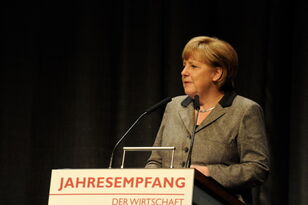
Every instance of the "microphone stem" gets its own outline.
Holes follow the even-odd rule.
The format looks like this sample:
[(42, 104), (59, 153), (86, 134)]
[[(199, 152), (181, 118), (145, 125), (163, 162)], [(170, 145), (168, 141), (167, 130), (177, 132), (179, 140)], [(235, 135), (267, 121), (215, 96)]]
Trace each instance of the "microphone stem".
[(194, 142), (196, 128), (197, 126), (198, 118), (200, 110), (198, 109), (197, 108), (197, 112), (195, 121), (192, 134), (191, 138), (191, 142), (190, 146), (189, 151), (185, 165), (185, 168), (189, 168), (191, 166), (191, 162), (192, 150)]
[(110, 159), (109, 166), (109, 168), (112, 168), (113, 159), (114, 153), (116, 149), (125, 137), (135, 125), (136, 124), (138, 123), (141, 118), (147, 114), (149, 113), (147, 112), (143, 112), (145, 113), (141, 114), (138, 118), (129, 128), (120, 139), (116, 144), (113, 149)]

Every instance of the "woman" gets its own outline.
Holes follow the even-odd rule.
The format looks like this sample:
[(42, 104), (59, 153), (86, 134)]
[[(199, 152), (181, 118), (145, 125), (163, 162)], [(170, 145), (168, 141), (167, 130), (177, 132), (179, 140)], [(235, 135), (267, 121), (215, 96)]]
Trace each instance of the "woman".
[[(185, 46), (182, 54), (183, 64), (183, 69), (181, 73), (183, 85), (186, 96), (175, 97), (166, 107), (162, 122), (155, 141), (154, 146), (175, 146), (176, 150), (174, 158), (174, 167), (177, 168), (185, 167), (190, 145), (192, 133), (197, 116), (197, 124), (191, 158), (191, 167), (195, 168), (207, 176), (210, 176), (227, 188), (241, 194), (247, 201), (251, 201), (251, 195), (246, 193), (251, 188), (264, 182), (269, 172), (269, 157), (262, 109), (257, 103), (236, 94), (233, 90), (234, 79), (237, 72), (238, 61), (236, 51), (226, 42), (219, 39), (205, 36), (192, 38)], [(159, 168), (169, 167), (171, 158), (169, 153), (158, 151), (153, 151), (146, 166), (148, 168)], [(200, 112), (197, 114), (191, 101), (197, 94), (200, 98)]]

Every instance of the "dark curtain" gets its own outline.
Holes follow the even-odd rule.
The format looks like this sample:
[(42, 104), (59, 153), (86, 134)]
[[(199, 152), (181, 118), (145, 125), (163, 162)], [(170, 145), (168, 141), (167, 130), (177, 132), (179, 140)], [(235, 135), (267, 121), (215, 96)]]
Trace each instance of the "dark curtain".
[[(307, 85), (308, 69), (308, 3), (300, 0), (221, 1), (175, 0), (123, 1), (80, 1), (71, 3), (48, 1), (34, 4), (27, 1), (6, 3), (2, 5), (2, 32), (1, 45), (2, 51), (0, 91), (1, 91), (0, 109), (0, 164), (0, 204), (26, 204), (37, 205), (47, 204), (51, 170), (66, 168), (108, 168), (110, 154), (115, 143), (132, 123), (145, 109), (168, 96), (183, 95), (180, 77), (182, 48), (190, 38), (200, 35), (216, 36), (231, 43), (238, 52), (240, 61), (240, 70), (237, 81), (237, 93), (257, 101), (264, 110), (271, 152), (271, 173), (266, 183), (259, 189), (255, 191), (256, 201), (262, 204), (296, 204), (303, 205), (308, 203), (308, 169), (307, 165), (308, 133)], [(119, 167), (122, 146), (151, 146), (160, 123), (163, 108), (144, 119), (136, 126), (123, 142), (115, 154), (114, 167)], [(150, 153), (132, 153), (127, 156), (126, 167), (143, 167)]]

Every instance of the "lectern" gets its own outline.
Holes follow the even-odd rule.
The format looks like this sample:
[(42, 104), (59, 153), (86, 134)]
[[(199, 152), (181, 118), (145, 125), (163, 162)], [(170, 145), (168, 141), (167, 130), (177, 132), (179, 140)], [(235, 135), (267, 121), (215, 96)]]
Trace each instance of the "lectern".
[[(191, 168), (173, 169), (173, 159), (175, 147), (123, 147), (123, 155), (121, 169), (72, 169), (52, 170), (49, 198), (49, 205), (193, 205), (222, 205), (226, 204), (235, 205), (242, 205), (243, 203), (230, 193), (213, 179), (205, 176), (197, 170)], [(128, 151), (152, 151), (159, 150), (172, 151), (172, 157), (169, 169), (124, 169), (125, 153)]]
[(52, 170), (49, 198), (48, 205), (193, 205), (219, 205), (223, 204), (238, 205), (244, 204), (211, 178), (206, 177), (195, 169), (187, 168), (185, 169), (64, 169)]

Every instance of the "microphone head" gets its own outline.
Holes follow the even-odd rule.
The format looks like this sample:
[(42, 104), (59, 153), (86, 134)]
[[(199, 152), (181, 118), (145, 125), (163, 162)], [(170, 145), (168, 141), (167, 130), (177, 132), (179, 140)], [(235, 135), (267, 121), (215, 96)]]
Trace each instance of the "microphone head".
[(157, 109), (162, 106), (166, 104), (172, 100), (172, 98), (170, 97), (168, 97), (164, 99), (156, 104), (149, 108), (145, 111), (148, 115), (149, 114)]
[(181, 103), (181, 104), (183, 107), (187, 107), (193, 100), (194, 99), (189, 96), (187, 96)]
[(200, 96), (196, 95), (194, 97), (193, 103), (194, 101), (194, 109), (198, 111), (200, 110), (200, 106), (199, 97)]

